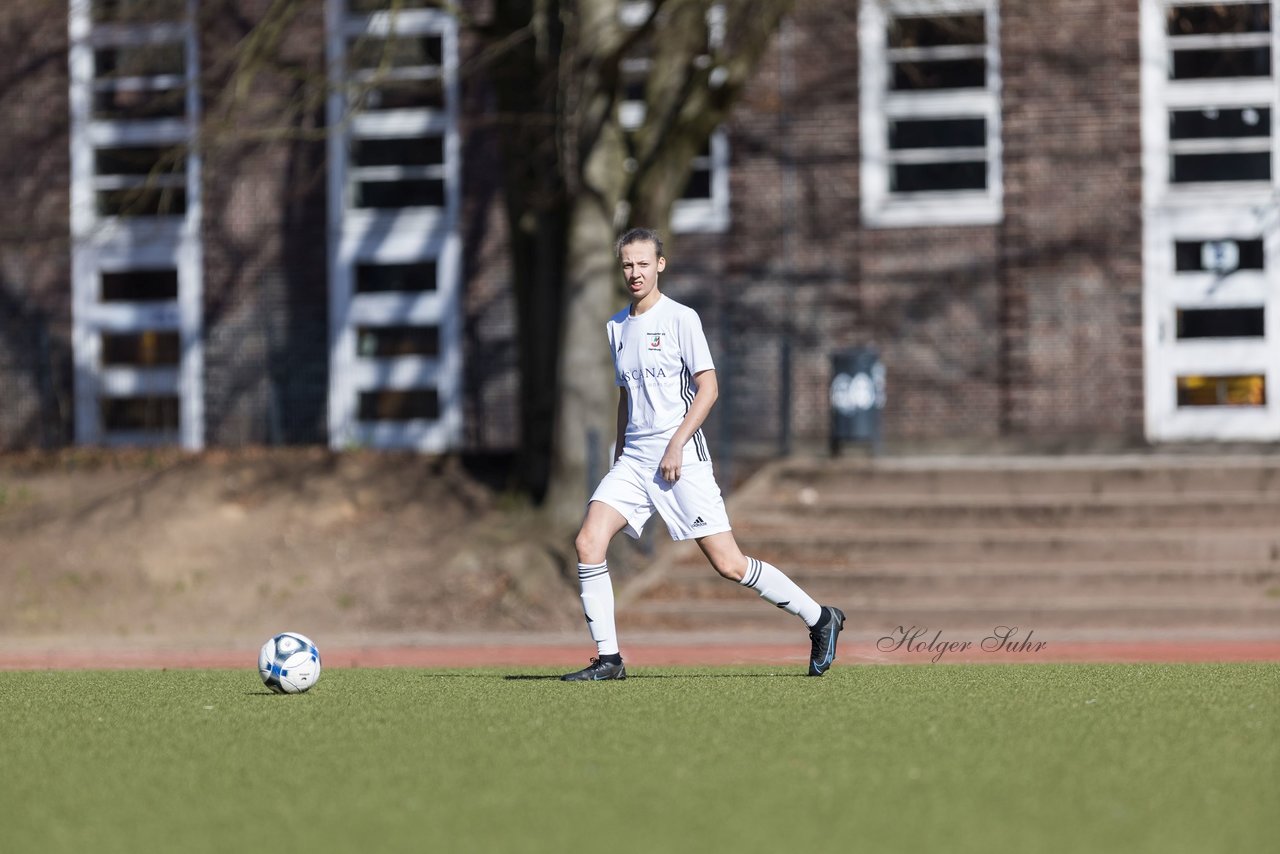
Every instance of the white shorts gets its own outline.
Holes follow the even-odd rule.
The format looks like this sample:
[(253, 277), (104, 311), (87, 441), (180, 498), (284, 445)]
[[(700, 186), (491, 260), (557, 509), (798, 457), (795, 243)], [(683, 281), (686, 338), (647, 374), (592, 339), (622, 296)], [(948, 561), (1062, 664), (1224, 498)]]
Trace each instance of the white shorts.
[(590, 500), (599, 501), (617, 510), (627, 522), (626, 532), (635, 539), (639, 537), (646, 522), (656, 510), (665, 522), (673, 540), (688, 540), (731, 530), (722, 496), (714, 477), (713, 466), (709, 461), (683, 464), (679, 479), (673, 484), (665, 480), (657, 471), (657, 463), (643, 463), (624, 453), (602, 480)]

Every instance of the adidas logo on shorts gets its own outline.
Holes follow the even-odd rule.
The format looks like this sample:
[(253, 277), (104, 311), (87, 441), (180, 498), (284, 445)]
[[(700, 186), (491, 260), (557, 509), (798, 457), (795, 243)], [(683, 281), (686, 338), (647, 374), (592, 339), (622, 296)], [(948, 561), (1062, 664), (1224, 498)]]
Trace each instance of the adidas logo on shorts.
[(691, 523), (691, 527), (695, 527), (693, 528), (704, 526), (706, 525), (705, 521), (699, 516)]

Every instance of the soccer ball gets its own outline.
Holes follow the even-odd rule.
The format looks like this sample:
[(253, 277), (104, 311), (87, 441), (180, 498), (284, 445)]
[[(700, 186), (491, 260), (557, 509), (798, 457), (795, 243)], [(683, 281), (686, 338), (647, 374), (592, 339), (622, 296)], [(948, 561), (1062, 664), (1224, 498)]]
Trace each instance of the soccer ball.
[(264, 683), (275, 693), (296, 694), (309, 690), (319, 680), (321, 673), (321, 659), (317, 648), (307, 636), (292, 632), (285, 632), (272, 637), (262, 646), (259, 657), (259, 673)]

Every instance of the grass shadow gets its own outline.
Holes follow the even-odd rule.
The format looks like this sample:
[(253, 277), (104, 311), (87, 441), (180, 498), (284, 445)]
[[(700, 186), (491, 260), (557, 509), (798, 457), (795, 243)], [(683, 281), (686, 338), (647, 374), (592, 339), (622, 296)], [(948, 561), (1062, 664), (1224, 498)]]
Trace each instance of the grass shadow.
[[(602, 680), (605, 681), (622, 681), (656, 679), (763, 679), (786, 678), (808, 678), (806, 673), (725, 673), (696, 672), (679, 674), (663, 673), (650, 673), (628, 674), (627, 680)], [(509, 674), (502, 677), (504, 681), (560, 680), (561, 676), (555, 675), (525, 674)]]
[(628, 679), (765, 679), (788, 678), (808, 678), (806, 673), (701, 673), (673, 674), (643, 674), (628, 675)]

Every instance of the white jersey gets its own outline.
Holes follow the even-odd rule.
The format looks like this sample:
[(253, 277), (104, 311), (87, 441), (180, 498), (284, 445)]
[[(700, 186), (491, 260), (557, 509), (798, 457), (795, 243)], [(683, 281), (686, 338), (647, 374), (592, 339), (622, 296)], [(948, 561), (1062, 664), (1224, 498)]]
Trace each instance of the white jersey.
[[(607, 332), (614, 356), (616, 384), (628, 390), (629, 409), (624, 441), (624, 453), (658, 464), (668, 443), (689, 410), (697, 390), (694, 374), (715, 368), (699, 317), (695, 311), (663, 295), (649, 310), (638, 316), (632, 316), (628, 306), (607, 322)], [(684, 447), (684, 462), (711, 461), (703, 431), (699, 429)]]

